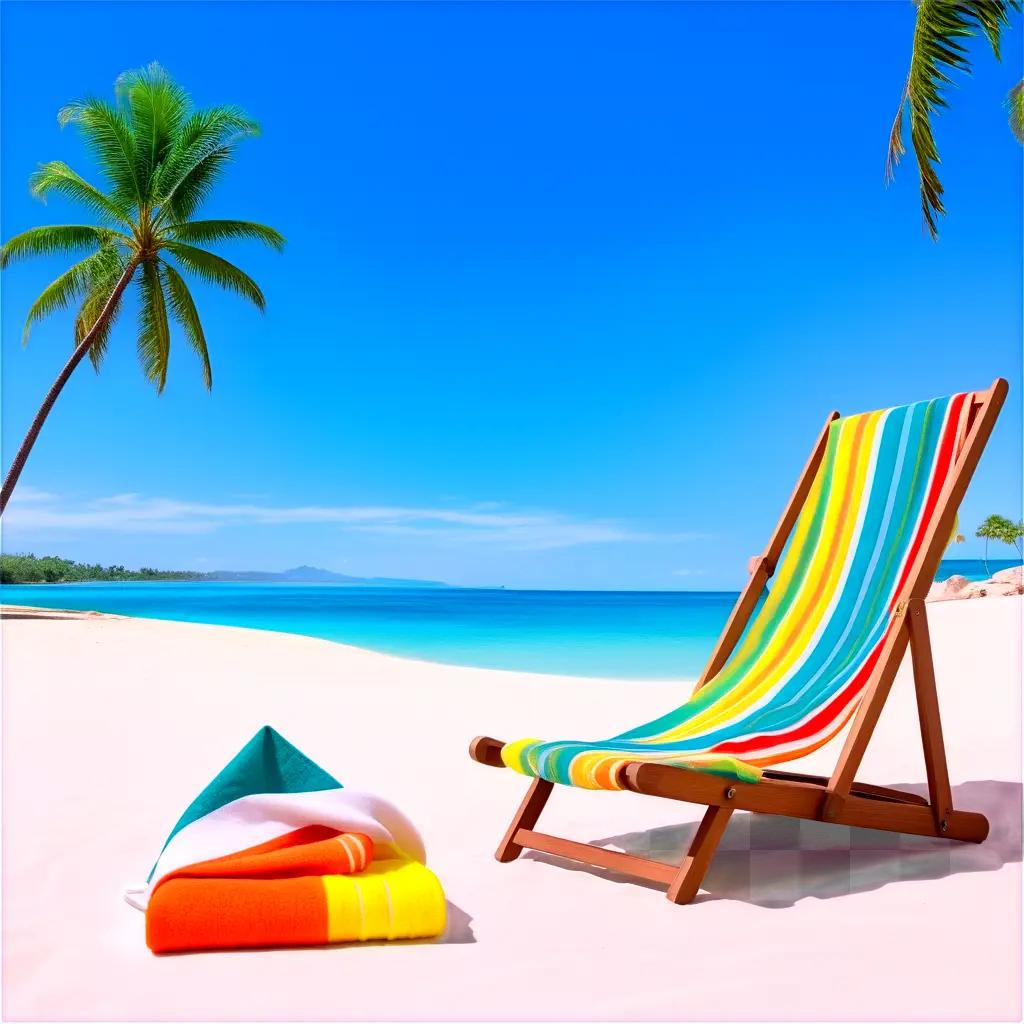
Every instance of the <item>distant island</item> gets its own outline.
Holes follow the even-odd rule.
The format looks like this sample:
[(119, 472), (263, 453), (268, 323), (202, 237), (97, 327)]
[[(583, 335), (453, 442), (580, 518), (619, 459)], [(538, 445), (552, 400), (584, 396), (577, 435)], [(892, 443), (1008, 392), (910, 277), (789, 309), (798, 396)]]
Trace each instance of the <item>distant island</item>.
[(346, 575), (315, 567), (303, 565), (281, 572), (220, 570), (206, 573), (183, 570), (159, 570), (146, 567), (135, 570), (127, 569), (122, 565), (106, 566), (82, 563), (54, 556), (38, 556), (31, 554), (2, 554), (0, 558), (0, 584), (38, 584), (47, 583), (136, 581), (328, 583), (356, 587), (447, 588), (448, 584), (436, 581), (378, 577), (369, 578)]
[(208, 581), (231, 582), (282, 582), (327, 583), (352, 586), (381, 587), (448, 588), (449, 584), (438, 581), (381, 577), (361, 577), (346, 575), (315, 567), (304, 565), (280, 572), (248, 571), (218, 571), (200, 575), (201, 579)]

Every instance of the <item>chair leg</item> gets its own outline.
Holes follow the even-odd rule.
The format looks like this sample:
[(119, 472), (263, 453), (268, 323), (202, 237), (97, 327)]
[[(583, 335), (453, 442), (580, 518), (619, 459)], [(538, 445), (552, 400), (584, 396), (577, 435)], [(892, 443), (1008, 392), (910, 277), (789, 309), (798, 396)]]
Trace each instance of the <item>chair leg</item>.
[(919, 599), (909, 601), (907, 619), (910, 637), (910, 646), (921, 733), (925, 759), (930, 801), (937, 828), (945, 834), (953, 805), (937, 695), (932, 652), (925, 602)]
[(698, 890), (712, 858), (732, 815), (732, 809), (718, 806), (710, 806), (706, 812), (690, 845), (689, 849), (668, 889), (667, 898), (675, 904), (685, 904), (692, 901)]
[(550, 795), (554, 784), (544, 779), (535, 778), (514, 817), (495, 854), (496, 859), (501, 862), (509, 862), (517, 858), (524, 848), (513, 840), (519, 829), (533, 829)]

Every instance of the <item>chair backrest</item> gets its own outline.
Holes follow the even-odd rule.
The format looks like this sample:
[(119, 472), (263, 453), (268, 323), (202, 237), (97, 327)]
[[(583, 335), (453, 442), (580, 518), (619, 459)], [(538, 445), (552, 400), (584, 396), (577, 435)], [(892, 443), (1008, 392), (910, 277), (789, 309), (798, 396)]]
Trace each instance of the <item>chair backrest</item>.
[(658, 743), (662, 723), (665, 737), (759, 766), (794, 759), (824, 744), (840, 730), (854, 712), (897, 617), (897, 608), (923, 564), (922, 557), (948, 502), (944, 499), (972, 418), (972, 392), (834, 420), (830, 427), (825, 450), (769, 593), (728, 662), (685, 706), (643, 729), (645, 742)]

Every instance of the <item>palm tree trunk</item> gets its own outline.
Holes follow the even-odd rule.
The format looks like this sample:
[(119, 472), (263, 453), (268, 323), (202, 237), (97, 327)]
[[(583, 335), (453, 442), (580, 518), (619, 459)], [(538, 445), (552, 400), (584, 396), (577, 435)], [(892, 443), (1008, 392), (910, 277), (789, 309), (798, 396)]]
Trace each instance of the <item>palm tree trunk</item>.
[(138, 266), (138, 261), (132, 261), (128, 265), (112, 291), (111, 295), (92, 328), (78, 345), (50, 388), (33, 420), (4, 480), (0, 497), (0, 516), (2, 516), (39, 434), (53, 406), (71, 375), (88, 352), (96, 336), (110, 318), (121, 296)]
[(988, 552), (988, 538), (985, 538), (985, 545), (983, 561), (985, 566), (986, 574), (988, 579), (991, 579), (991, 574), (987, 558)]

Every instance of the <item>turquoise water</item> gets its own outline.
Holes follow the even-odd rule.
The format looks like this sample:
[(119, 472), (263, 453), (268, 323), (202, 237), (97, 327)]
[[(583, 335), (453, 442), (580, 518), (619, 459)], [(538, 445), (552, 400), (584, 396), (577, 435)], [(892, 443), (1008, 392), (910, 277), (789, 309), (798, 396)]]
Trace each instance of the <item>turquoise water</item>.
[(632, 678), (696, 678), (736, 597), (732, 593), (565, 592), (461, 589), (425, 590), (272, 583), (140, 583), (35, 584), (0, 588), (3, 603), (102, 611), (144, 617), (241, 626), (296, 633), (339, 641), (387, 653), (452, 664), (564, 674)]
[[(737, 596), (728, 592), (597, 592), (455, 589), (430, 590), (274, 583), (158, 583), (146, 582), (7, 586), (0, 589), (0, 603), (101, 611), (133, 616), (239, 626), (295, 633), (343, 642), (392, 654), (452, 664), (549, 673), (641, 679), (692, 679), (698, 676)], [(985, 579), (983, 564), (957, 561), (942, 564), (940, 579), (956, 573)], [(1017, 563), (989, 560), (992, 571)]]
[(937, 579), (943, 580), (954, 574), (962, 575), (970, 580), (977, 581), (988, 579), (992, 573), (1022, 564), (1019, 559), (1004, 559), (990, 558), (987, 564), (988, 570), (984, 561), (980, 559), (954, 559), (941, 561)]

